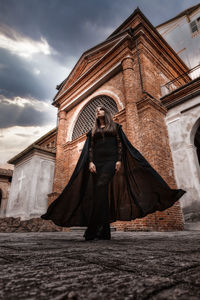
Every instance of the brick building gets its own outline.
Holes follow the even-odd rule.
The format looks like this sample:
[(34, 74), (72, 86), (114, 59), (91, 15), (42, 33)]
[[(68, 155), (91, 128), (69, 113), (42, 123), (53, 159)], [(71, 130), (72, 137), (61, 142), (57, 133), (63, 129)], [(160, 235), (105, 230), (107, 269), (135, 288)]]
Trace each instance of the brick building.
[[(92, 127), (94, 111), (97, 104), (102, 103), (108, 107), (114, 115), (113, 119), (122, 125), (124, 131), (131, 142), (144, 156), (167, 182), (171, 188), (178, 188), (174, 176), (174, 168), (170, 148), (167, 128), (165, 122), (167, 110), (160, 99), (161, 95), (161, 86), (172, 79), (188, 71), (188, 68), (137, 7), (130, 17), (109, 36), (106, 40), (83, 53), (70, 74), (58, 87), (58, 91), (52, 104), (58, 108), (58, 119), (57, 148), (53, 189), (53, 193), (49, 195), (49, 204), (57, 197), (69, 180), (75, 166), (86, 137), (85, 133)], [(174, 206), (162, 212), (157, 212), (140, 219), (128, 222), (117, 221), (111, 225), (118, 229), (133, 230), (170, 230), (183, 229), (184, 220), (179, 201)], [(191, 81), (189, 75), (180, 80), (184, 84)]]

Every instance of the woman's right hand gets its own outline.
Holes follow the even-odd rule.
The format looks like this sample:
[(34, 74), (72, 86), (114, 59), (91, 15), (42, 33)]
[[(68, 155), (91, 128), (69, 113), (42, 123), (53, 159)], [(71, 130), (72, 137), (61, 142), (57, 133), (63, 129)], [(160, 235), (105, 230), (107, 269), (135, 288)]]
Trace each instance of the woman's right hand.
[(89, 168), (90, 172), (95, 173), (96, 173), (96, 167), (94, 163), (92, 162), (89, 163)]

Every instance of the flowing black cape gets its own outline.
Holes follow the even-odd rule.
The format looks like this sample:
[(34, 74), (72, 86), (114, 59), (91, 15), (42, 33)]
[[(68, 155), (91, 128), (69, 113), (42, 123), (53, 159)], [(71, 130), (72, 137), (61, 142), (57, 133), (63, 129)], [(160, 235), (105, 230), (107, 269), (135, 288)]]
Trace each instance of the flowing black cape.
[[(110, 223), (119, 220), (128, 221), (143, 217), (156, 211), (162, 211), (172, 206), (186, 191), (182, 189), (171, 189), (165, 181), (142, 155), (130, 142), (123, 131), (122, 126), (116, 122), (119, 134), (122, 144), (122, 164), (119, 172), (115, 174), (109, 184), (108, 196), (110, 211)], [(89, 172), (89, 148), (91, 136), (91, 129), (87, 135), (82, 151), (70, 180), (61, 193), (49, 206), (46, 213), (40, 216), (42, 219), (51, 220), (57, 225), (65, 227), (78, 226), (88, 226), (93, 207), (93, 187), (94, 173)]]

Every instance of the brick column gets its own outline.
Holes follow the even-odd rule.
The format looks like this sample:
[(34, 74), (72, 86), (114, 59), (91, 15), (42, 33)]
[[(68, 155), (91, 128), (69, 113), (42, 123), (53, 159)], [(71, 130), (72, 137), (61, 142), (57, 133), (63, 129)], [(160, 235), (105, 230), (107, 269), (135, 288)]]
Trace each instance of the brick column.
[(59, 111), (58, 114), (58, 125), (57, 140), (56, 159), (54, 177), (53, 192), (55, 192), (59, 193), (62, 191), (63, 187), (63, 183), (64, 165), (63, 144), (65, 143), (66, 129), (66, 112), (64, 111)]
[(139, 150), (141, 147), (139, 123), (139, 119), (138, 114), (136, 102), (138, 101), (137, 97), (137, 78), (136, 73), (133, 67), (133, 59), (132, 54), (127, 56), (121, 62), (123, 70), (123, 80), (125, 97), (126, 117), (126, 134), (131, 143)]
[[(126, 119), (126, 134), (128, 138), (135, 148), (136, 147), (140, 152), (141, 146), (140, 135), (139, 122), (139, 118), (137, 109), (138, 93), (137, 75), (135, 69), (134, 71), (132, 53), (130, 53), (121, 61), (123, 72), (123, 81), (125, 101)], [(144, 228), (143, 223), (140, 219), (130, 221), (116, 221), (111, 224), (118, 230), (125, 230), (130, 227), (132, 230), (139, 230)]]
[[(163, 178), (169, 185), (172, 188), (176, 189), (177, 187), (174, 175), (174, 169), (170, 146), (169, 141), (167, 128), (165, 122), (165, 117), (167, 109), (163, 107), (159, 101), (148, 97), (149, 96), (144, 96), (138, 103), (138, 110), (140, 114), (140, 121), (142, 129), (142, 133), (143, 142), (142, 153), (152, 166)], [(165, 231), (176, 230), (184, 230), (183, 217), (180, 205), (180, 201), (177, 201), (173, 206), (163, 211), (157, 211), (150, 215), (148, 215), (142, 220), (150, 222), (151, 217), (153, 223), (153, 218), (154, 216), (155, 226), (155, 230)]]

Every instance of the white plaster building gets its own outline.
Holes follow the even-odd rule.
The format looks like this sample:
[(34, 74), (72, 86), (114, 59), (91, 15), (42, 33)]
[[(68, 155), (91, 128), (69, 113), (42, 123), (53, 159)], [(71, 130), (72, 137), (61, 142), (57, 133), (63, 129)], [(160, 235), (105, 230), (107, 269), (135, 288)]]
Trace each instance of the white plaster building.
[[(171, 19), (161, 24), (156, 27), (159, 32), (185, 63), (190, 70), (185, 74), (181, 74), (179, 78), (175, 78), (161, 87), (162, 95), (161, 101), (164, 103), (168, 110), (166, 117), (166, 123), (168, 130), (170, 143), (174, 164), (174, 168), (177, 184), (188, 192), (183, 197), (180, 201), (183, 211), (186, 224), (186, 228), (200, 229), (200, 3), (187, 9)], [(184, 85), (181, 81), (181, 76), (189, 76), (192, 81)]]
[(15, 165), (12, 180), (6, 211), (6, 217), (21, 217), (22, 220), (38, 217), (47, 210), (48, 194), (52, 192), (54, 172), (56, 153), (55, 145), (56, 145), (55, 139), (57, 130), (55, 128), (39, 139), (7, 162)]
[(175, 176), (178, 186), (186, 190), (187, 192), (182, 199), (180, 199), (181, 206), (183, 210), (185, 221), (188, 225), (194, 229), (200, 229), (200, 77), (185, 85), (178, 89), (177, 89), (161, 98), (161, 100), (169, 110), (166, 117), (166, 123), (168, 130), (170, 143), (174, 165)]
[[(200, 4), (199, 4), (185, 10), (173, 18), (157, 26), (156, 28), (163, 37), (175, 51), (185, 63), (189, 69), (191, 69), (200, 64)], [(200, 69), (193, 71), (192, 79), (200, 75)]]

